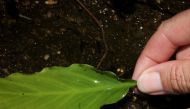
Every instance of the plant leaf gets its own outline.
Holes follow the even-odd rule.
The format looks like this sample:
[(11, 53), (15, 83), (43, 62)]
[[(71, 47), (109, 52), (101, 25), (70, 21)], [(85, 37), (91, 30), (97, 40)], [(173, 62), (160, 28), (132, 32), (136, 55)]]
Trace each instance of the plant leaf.
[(5, 78), (0, 78), (0, 109), (99, 109), (102, 105), (114, 103), (123, 98), (127, 93), (129, 88), (136, 85), (136, 82), (132, 80), (128, 80), (127, 82), (122, 82), (118, 80), (116, 76), (111, 72), (105, 72), (96, 70), (95, 68), (89, 65), (79, 64), (74, 64), (68, 67), (53, 67), (44, 69), (40, 72), (30, 75), (26, 75), (19, 73), (15, 73)]

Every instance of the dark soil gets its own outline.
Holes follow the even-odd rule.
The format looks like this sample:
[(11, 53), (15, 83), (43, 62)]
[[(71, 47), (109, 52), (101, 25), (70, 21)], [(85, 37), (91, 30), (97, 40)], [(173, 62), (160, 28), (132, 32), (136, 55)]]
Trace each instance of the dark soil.
[[(32, 73), (40, 70), (45, 67), (52, 66), (67, 66), (74, 63), (83, 63), (97, 66), (106, 50), (105, 44), (103, 38), (101, 28), (88, 12), (75, 0), (58, 0), (55, 2), (50, 3), (45, 0), (15, 0), (1, 0), (0, 3), (0, 76), (4, 77), (14, 72)], [(97, 19), (103, 26), (105, 34), (105, 40), (108, 47), (108, 51), (100, 66), (100, 69), (112, 71), (124, 78), (131, 78), (136, 61), (146, 42), (150, 37), (162, 21), (173, 16), (177, 13), (190, 7), (190, 0), (108, 0), (80, 0), (83, 4)], [(129, 94), (126, 98), (113, 105), (105, 106), (101, 109), (181, 109), (190, 107), (189, 95), (173, 96), (153, 96)], [(124, 73), (118, 72), (118, 68), (124, 70)]]

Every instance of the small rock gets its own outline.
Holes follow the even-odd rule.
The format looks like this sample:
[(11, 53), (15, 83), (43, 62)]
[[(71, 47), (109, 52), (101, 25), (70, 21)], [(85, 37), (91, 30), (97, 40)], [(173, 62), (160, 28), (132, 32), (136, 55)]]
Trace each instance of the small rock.
[(57, 51), (57, 54), (61, 54), (61, 51)]
[(48, 54), (44, 55), (44, 60), (46, 60), (46, 62), (49, 58), (50, 56), (51, 55)]
[(45, 1), (45, 4), (48, 5), (54, 5), (58, 3), (57, 1), (52, 0), (49, 0)]

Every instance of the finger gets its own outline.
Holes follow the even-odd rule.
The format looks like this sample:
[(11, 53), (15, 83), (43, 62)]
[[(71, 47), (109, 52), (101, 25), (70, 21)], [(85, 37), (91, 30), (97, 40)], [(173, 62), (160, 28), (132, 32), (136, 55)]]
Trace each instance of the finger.
[(190, 59), (190, 45), (186, 45), (188, 46), (185, 46), (181, 48), (180, 49), (177, 53), (176, 55), (176, 59), (179, 60), (185, 60)]
[(164, 94), (169, 93), (167, 94), (176, 93), (189, 93), (190, 91), (190, 72), (189, 74), (190, 68), (190, 60), (186, 61), (176, 60), (177, 61), (172, 61), (160, 64), (159, 64), (148, 69), (141, 75), (137, 81), (137, 83), (139, 90), (145, 93), (154, 94)]
[(189, 31), (190, 23), (190, 10), (187, 10), (183, 12), (164, 22), (161, 25), (148, 42), (140, 56), (136, 64), (135, 70), (132, 78), (136, 80), (144, 70), (154, 65), (167, 61), (176, 50), (178, 47), (190, 44), (190, 29)]

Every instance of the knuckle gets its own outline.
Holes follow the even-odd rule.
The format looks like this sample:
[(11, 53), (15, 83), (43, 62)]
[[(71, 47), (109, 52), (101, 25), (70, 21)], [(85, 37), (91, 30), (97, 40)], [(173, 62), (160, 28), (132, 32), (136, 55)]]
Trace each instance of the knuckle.
[(170, 75), (170, 81), (171, 87), (170, 87), (173, 92), (176, 93), (186, 93), (190, 92), (190, 85), (188, 85), (189, 78), (187, 77), (189, 77), (188, 74), (189, 72), (187, 71), (190, 71), (190, 68), (189, 70), (185, 69), (187, 68), (185, 64), (184, 66), (183, 62), (182, 64), (178, 65), (180, 64), (173, 65), (171, 68)]

